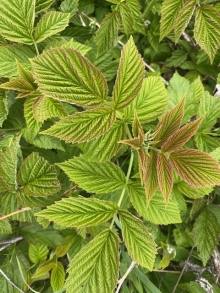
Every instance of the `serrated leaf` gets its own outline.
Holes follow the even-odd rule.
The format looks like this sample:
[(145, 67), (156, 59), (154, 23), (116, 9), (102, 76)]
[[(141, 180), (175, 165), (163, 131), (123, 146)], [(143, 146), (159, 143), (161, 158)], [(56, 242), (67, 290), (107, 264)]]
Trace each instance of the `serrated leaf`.
[(107, 201), (101, 201), (97, 199), (91, 198), (85, 198), (79, 197), (81, 198), (74, 198), (62, 199), (62, 201), (57, 202), (53, 205), (50, 206), (45, 210), (37, 214), (38, 218), (40, 216), (64, 226), (81, 228), (82, 227), (86, 227), (100, 224), (107, 221), (114, 216), (118, 208), (118, 207), (115, 203)]
[(140, 183), (129, 183), (127, 187), (129, 194), (130, 199), (135, 209), (137, 210), (138, 214), (148, 221), (149, 221), (155, 224), (160, 224), (165, 225), (175, 223), (181, 223), (180, 212), (177, 204), (171, 197), (168, 203), (166, 204), (162, 195), (160, 191), (156, 191), (156, 192), (147, 207), (146, 204), (146, 197), (144, 189)]
[[(88, 244), (75, 256), (71, 262), (68, 270), (69, 276), (66, 281), (65, 286), (67, 293), (95, 293), (99, 292), (112, 293), (117, 283), (118, 274), (119, 266), (119, 252), (118, 254), (119, 242), (117, 237), (111, 230), (107, 230), (102, 232), (96, 237)], [(85, 263), (87, 264), (85, 267)]]
[(170, 155), (170, 161), (173, 167), (179, 176), (190, 185), (197, 187), (204, 187), (219, 184), (220, 182), (220, 168), (218, 162), (209, 155), (208, 154), (198, 150), (185, 148), (186, 149), (174, 151)]
[(35, 39), (36, 43), (40, 43), (41, 42), (47, 38), (57, 33), (62, 31), (67, 27), (69, 20), (69, 14), (55, 11), (50, 11), (43, 16), (37, 24), (36, 28), (35, 29)]
[(132, 15), (132, 16), (134, 23), (134, 29), (138, 32), (144, 35), (145, 35), (145, 29), (144, 20), (141, 12), (141, 8), (142, 8), (138, 0), (127, 0), (126, 2), (127, 4), (130, 8)]
[(38, 267), (35, 272), (32, 276), (33, 280), (34, 279), (38, 278), (48, 273), (56, 264), (56, 262), (52, 260), (49, 260), (45, 262)]
[(120, 211), (119, 213), (120, 217), (120, 221), (122, 226), (122, 233), (125, 244), (129, 254), (134, 261), (138, 264), (150, 270), (153, 270), (154, 260), (155, 262), (155, 257), (157, 252), (155, 243), (152, 236), (144, 225), (142, 221), (135, 217), (127, 211)]
[(184, 5), (180, 11), (175, 21), (174, 27), (175, 37), (175, 42), (177, 43), (181, 35), (184, 31), (190, 20), (192, 16), (196, 6), (196, 0), (189, 0), (184, 3)]
[(23, 162), (20, 168), (17, 178), (18, 182), (22, 187), (24, 193), (29, 196), (47, 196), (55, 193), (60, 190), (60, 184), (57, 178), (56, 170), (54, 166), (49, 164), (43, 157), (40, 157), (38, 153), (34, 152), (26, 158)]
[(67, 113), (63, 106), (61, 102), (48, 97), (40, 96), (36, 98), (33, 104), (33, 114), (35, 119), (39, 122), (43, 122), (48, 119), (50, 118), (57, 117), (62, 117), (67, 116)]
[(186, 196), (190, 198), (195, 199), (204, 197), (204, 196), (209, 194), (213, 191), (213, 187), (197, 188), (193, 187), (189, 185), (185, 182), (183, 181), (181, 181), (177, 183), (177, 187), (180, 192)]
[(196, 41), (200, 46), (208, 55), (210, 59), (211, 63), (212, 63), (219, 47), (220, 41), (220, 14), (218, 10), (217, 10), (213, 7), (209, 5), (202, 5), (197, 8), (196, 13), (195, 23), (194, 36), (196, 40)]
[(79, 2), (79, 0), (71, 1), (73, 0), (65, 0), (61, 3), (60, 7), (61, 11), (65, 13), (70, 13), (70, 18), (74, 16), (76, 13), (78, 8)]
[(157, 133), (155, 137), (155, 141), (159, 141), (160, 142), (156, 144), (159, 146), (163, 145), (163, 144), (167, 139), (167, 138), (180, 128), (182, 121), (184, 113), (184, 109), (185, 99), (181, 99), (179, 103), (171, 110), (166, 113), (162, 118), (157, 125), (155, 133), (156, 132)]
[(174, 27), (176, 19), (180, 11), (185, 3), (185, 0), (174, 1), (172, 0), (167, 0), (163, 1), (162, 7), (160, 27), (160, 40), (162, 40), (165, 36), (169, 34), (169, 33)]
[(199, 133), (194, 136), (195, 141), (196, 145), (196, 146), (198, 149), (207, 153), (213, 152), (215, 149), (219, 147), (219, 142), (218, 138), (210, 136), (210, 135), (203, 133)]
[(51, 284), (52, 287), (54, 292), (55, 292), (63, 288), (65, 279), (65, 271), (62, 263), (57, 261), (51, 272), (51, 276), (50, 280)]
[(33, 263), (35, 264), (46, 261), (49, 251), (46, 245), (40, 244), (42, 245), (36, 245), (30, 244), (28, 252), (29, 257), (32, 262)]
[(187, 59), (187, 55), (189, 54), (183, 50), (175, 50), (172, 54), (172, 56), (166, 59), (165, 66), (170, 67), (178, 67), (182, 65)]
[(105, 193), (119, 189), (123, 187), (126, 183), (126, 179), (124, 174), (120, 168), (111, 162), (102, 163), (90, 162), (81, 156), (62, 163), (56, 164), (69, 176), (71, 180), (75, 182), (84, 189), (89, 192), (100, 193)]
[(125, 113), (125, 118), (132, 122), (134, 111), (136, 111), (139, 119), (142, 123), (145, 123), (156, 119), (162, 114), (166, 107), (168, 100), (168, 95), (165, 86), (160, 77), (149, 77), (144, 79), (141, 89), (139, 93), (131, 104), (126, 108)]
[(143, 82), (144, 74), (144, 64), (141, 57), (138, 52), (132, 37), (131, 36), (129, 40), (124, 47), (121, 54), (120, 62), (115, 83), (113, 91), (113, 102), (116, 109), (122, 109), (129, 105), (132, 101), (136, 97), (140, 90)]
[(112, 12), (107, 14), (101, 23), (101, 25), (96, 34), (96, 38), (95, 39), (98, 49), (99, 54), (106, 50), (111, 48), (115, 46), (117, 42), (119, 25), (119, 15), (117, 11), (116, 10)]
[(12, 229), (8, 219), (2, 219), (4, 220), (0, 220), (0, 233), (3, 234), (12, 234)]
[(161, 153), (161, 154), (158, 155), (157, 160), (157, 170), (158, 182), (160, 189), (161, 190), (166, 203), (168, 203), (170, 195), (171, 195), (173, 184), (173, 174), (172, 167), (165, 155)]
[(38, 134), (30, 143), (39, 148), (48, 149), (52, 150), (50, 149), (65, 151), (64, 147), (63, 146), (61, 141), (57, 138), (45, 135), (42, 135)]
[(130, 35), (134, 30), (133, 28), (134, 24), (132, 16), (132, 13), (130, 8), (125, 2), (121, 2), (119, 6), (119, 10), (125, 34), (128, 35)]
[(0, 87), (4, 89), (9, 89), (17, 91), (21, 93), (22, 94), (19, 94), (18, 98), (21, 97), (25, 97), (31, 94), (35, 91), (35, 87), (33, 87), (33, 85), (24, 79), (22, 78), (18, 78), (13, 80), (12, 80), (2, 84), (1, 85)]
[(108, 92), (107, 82), (101, 72), (77, 51), (71, 48), (55, 48), (44, 52), (43, 54), (35, 58), (31, 61), (36, 79), (40, 89), (43, 94), (49, 97), (74, 104), (77, 104), (83, 106), (87, 105), (91, 106), (95, 106), (103, 103), (107, 96)]
[(218, 242), (218, 238), (220, 229), (220, 227), (214, 214), (209, 211), (209, 210), (205, 209), (199, 216), (196, 221), (194, 225), (193, 232), (195, 244), (196, 245), (198, 249), (203, 262), (203, 265), (206, 266), (207, 262), (210, 258), (211, 254)]
[(54, 2), (56, 1), (54, 0), (36, 0), (35, 9), (35, 13), (37, 14), (48, 9), (53, 3)]
[(158, 188), (159, 188), (157, 172), (157, 167), (156, 169), (157, 161), (157, 154), (155, 151), (151, 151), (149, 157), (146, 158), (147, 162), (148, 163), (144, 166), (142, 166), (144, 169), (143, 182), (145, 189), (145, 190), (147, 202), (148, 204), (149, 202)]
[(0, 128), (7, 117), (9, 111), (8, 102), (5, 92), (5, 91), (0, 89)]
[(88, 142), (82, 143), (79, 146), (83, 151), (88, 160), (98, 162), (103, 162), (108, 161), (116, 154), (120, 147), (119, 141), (125, 138), (125, 125), (123, 121), (115, 121), (112, 125), (108, 132), (103, 135)]
[(189, 283), (184, 283), (179, 285), (180, 288), (185, 290), (189, 293), (206, 293), (207, 291), (201, 287), (199, 283), (197, 282), (190, 281)]
[(61, 139), (71, 143), (88, 141), (100, 136), (108, 131), (116, 119), (116, 115), (115, 111), (110, 108), (99, 108), (82, 112), (77, 113), (62, 119), (56, 123), (50, 128), (40, 133), (49, 135), (54, 136)]
[(169, 152), (181, 147), (195, 134), (198, 129), (204, 118), (204, 115), (199, 118), (187, 124), (176, 131), (170, 136), (169, 136), (167, 140), (162, 146), (161, 150), (164, 152)]
[(0, 46), (0, 61), (1, 65), (0, 70), (0, 75), (3, 77), (12, 78), (17, 76), (17, 68), (16, 59), (20, 63), (25, 67), (30, 67), (30, 63), (28, 59), (34, 57), (34, 53), (27, 47), (20, 45), (8, 45), (4, 46)]

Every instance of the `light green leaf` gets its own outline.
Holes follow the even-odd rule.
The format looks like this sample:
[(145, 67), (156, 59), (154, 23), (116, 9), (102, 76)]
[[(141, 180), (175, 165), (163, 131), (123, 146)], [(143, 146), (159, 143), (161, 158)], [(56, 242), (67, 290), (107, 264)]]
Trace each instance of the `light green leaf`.
[(65, 13), (70, 13), (70, 18), (74, 16), (77, 11), (79, 3), (79, 0), (71, 1), (73, 0), (66, 0), (62, 1), (62, 2), (60, 6), (60, 10)]
[(214, 151), (215, 149), (219, 147), (219, 140), (215, 137), (213, 137), (207, 134), (203, 133), (199, 133), (194, 136), (194, 137), (197, 148), (202, 151), (209, 153)]
[(217, 148), (212, 152), (210, 154), (212, 157), (219, 161), (220, 161), (220, 147)]
[(219, 112), (220, 104), (220, 99), (216, 97), (211, 96), (208, 92), (205, 92), (201, 99), (200, 98), (200, 103), (198, 109), (198, 116), (200, 116), (204, 114), (205, 113), (206, 114), (198, 130), (198, 132), (202, 132), (204, 133), (209, 132), (212, 127), (213, 127), (217, 120), (220, 116)]
[(63, 106), (61, 102), (48, 97), (38, 96), (40, 97), (35, 98), (33, 105), (33, 114), (35, 119), (39, 122), (43, 122), (48, 119), (54, 117), (62, 117), (67, 116), (67, 113)]
[(136, 111), (139, 119), (142, 123), (145, 123), (157, 119), (164, 111), (167, 105), (168, 101), (168, 95), (165, 86), (160, 77), (149, 77), (144, 80), (141, 89), (139, 93), (134, 100), (125, 110), (125, 119), (129, 119), (129, 121), (133, 121), (134, 111)]
[(142, 221), (135, 217), (127, 211), (120, 211), (119, 213), (120, 217), (120, 221), (122, 226), (122, 233), (125, 244), (129, 254), (134, 261), (138, 264), (152, 271), (157, 251), (155, 241), (154, 243), (153, 237), (148, 231)]
[(119, 189), (123, 187), (126, 183), (126, 179), (124, 174), (121, 169), (112, 162), (100, 163), (93, 162), (89, 162), (81, 156), (82, 157), (76, 157), (65, 162), (56, 164), (69, 176), (71, 180), (75, 182), (84, 189), (89, 192), (100, 193), (105, 193)]
[(128, 35), (129, 35), (134, 31), (133, 26), (134, 28), (134, 22), (132, 16), (132, 12), (130, 8), (125, 2), (121, 2), (119, 6), (119, 10), (123, 26), (125, 34)]
[(4, 46), (0, 46), (0, 61), (1, 65), (0, 70), (0, 75), (3, 77), (12, 78), (17, 76), (18, 75), (17, 71), (17, 67), (16, 60), (24, 66), (25, 68), (30, 67), (30, 63), (28, 59), (34, 57), (34, 53), (27, 47), (20, 45), (8, 45)]
[(210, 59), (211, 63), (212, 63), (219, 47), (220, 41), (220, 15), (218, 10), (217, 10), (213, 7), (209, 5), (202, 5), (197, 8), (196, 12), (195, 25), (194, 36), (196, 40), (196, 41), (200, 46), (208, 55)]
[(145, 35), (145, 28), (144, 21), (143, 17), (141, 13), (141, 8), (142, 8), (138, 0), (127, 0), (126, 3), (130, 8), (132, 15), (132, 16), (134, 23), (134, 29), (138, 32), (144, 35)]
[(123, 121), (115, 121), (108, 132), (103, 135), (88, 142), (82, 143), (78, 146), (83, 150), (86, 158), (91, 161), (98, 162), (103, 162), (108, 161), (116, 154), (120, 147), (120, 144), (117, 142), (125, 138), (125, 125)]
[(4, 90), (0, 89), (0, 128), (7, 117), (8, 113), (8, 101)]
[(119, 255), (118, 251), (119, 245), (119, 241), (116, 235), (110, 230), (106, 230), (101, 233), (88, 244), (73, 258), (71, 262), (68, 270), (69, 276), (66, 281), (65, 286), (67, 293), (95, 293), (99, 292), (112, 293), (117, 283), (118, 274), (119, 266)]
[(36, 1), (35, 8), (35, 13), (37, 14), (43, 11), (45, 11), (56, 1), (54, 0), (34, 0)]
[(193, 238), (198, 249), (204, 266), (206, 266), (207, 262), (210, 258), (211, 254), (218, 242), (218, 238), (220, 230), (220, 227), (214, 214), (208, 210), (206, 209), (200, 214), (195, 223), (193, 230), (194, 237)]
[(36, 79), (42, 93), (47, 96), (56, 99), (74, 104), (77, 104), (83, 106), (87, 105), (92, 106), (98, 105), (103, 103), (107, 96), (108, 92), (107, 82), (101, 72), (77, 51), (71, 48), (55, 48), (44, 52), (43, 54), (35, 58), (31, 61)]
[(53, 260), (49, 260), (43, 263), (38, 267), (37, 268), (35, 272), (32, 276), (33, 279), (35, 279), (45, 275), (46, 274), (56, 265), (56, 262)]
[(28, 252), (29, 257), (31, 261), (35, 264), (46, 261), (49, 251), (46, 245), (42, 245), (44, 244), (38, 245), (30, 244)]
[(100, 224), (107, 221), (114, 216), (118, 208), (118, 207), (115, 203), (107, 201), (101, 201), (97, 199), (91, 198), (85, 198), (81, 197), (79, 198), (73, 198), (63, 199), (50, 206), (45, 210), (37, 214), (38, 218), (40, 216), (64, 226), (81, 228), (82, 227), (86, 227)]
[(169, 33), (174, 27), (176, 19), (181, 9), (185, 3), (185, 0), (180, 0), (176, 1), (172, 0), (164, 0), (162, 6), (162, 13), (160, 25), (160, 40), (162, 40), (165, 36), (169, 34)]
[(65, 279), (65, 271), (62, 263), (61, 262), (57, 262), (53, 268), (51, 272), (51, 276), (50, 280), (51, 284), (52, 287), (54, 292), (55, 292), (63, 288)]
[(101, 25), (96, 34), (96, 39), (95, 39), (98, 49), (99, 54), (106, 50), (115, 46), (117, 42), (119, 25), (119, 15), (117, 11), (116, 10), (112, 12), (107, 14), (101, 23)]
[(177, 183), (177, 187), (180, 192), (186, 196), (193, 199), (201, 198), (205, 196), (206, 195), (210, 194), (213, 190), (214, 189), (213, 187), (197, 188), (193, 187), (189, 185), (185, 182), (183, 181), (181, 181)]
[(132, 183), (127, 186), (131, 202), (135, 209), (137, 210), (138, 214), (147, 220), (155, 224), (160, 224), (165, 225), (175, 223), (181, 223), (180, 212), (177, 204), (171, 197), (168, 203), (166, 204), (162, 195), (160, 191), (157, 191), (147, 206), (146, 205), (146, 197), (144, 189), (140, 183)]
[(177, 43), (181, 35), (184, 31), (190, 20), (192, 16), (196, 6), (196, 0), (190, 0), (186, 2), (180, 11), (175, 21), (174, 27), (175, 37), (175, 42)]
[(8, 219), (2, 219), (4, 220), (0, 220), (0, 233), (3, 234), (12, 234), (12, 231), (11, 226)]
[(0, 5), (0, 34), (7, 39), (11, 41), (26, 44), (33, 44), (33, 40), (32, 35), (33, 28), (35, 15), (35, 1), (31, 0), (25, 0), (25, 2), (22, 0), (1, 0)]
[(42, 41), (51, 36), (62, 31), (67, 27), (69, 20), (69, 14), (55, 11), (50, 11), (43, 16), (37, 24), (36, 28), (35, 29), (35, 39), (36, 43), (42, 42)]
[(61, 139), (71, 143), (88, 141), (100, 136), (108, 131), (115, 120), (116, 119), (116, 115), (115, 111), (110, 108), (96, 108), (98, 109), (90, 110), (86, 111), (77, 113), (62, 119), (50, 128), (40, 133), (49, 135), (54, 136)]
[(39, 148), (48, 149), (55, 149), (63, 151), (65, 151), (64, 147), (63, 146), (61, 141), (57, 138), (45, 135), (38, 134), (30, 143)]
[(22, 164), (19, 171), (17, 179), (19, 184), (22, 185), (22, 189), (25, 194), (31, 196), (47, 196), (55, 193), (60, 190), (60, 184), (57, 178), (56, 170), (54, 166), (50, 165), (44, 158), (39, 156), (38, 153), (33, 153), (27, 157)]
[(114, 87), (113, 92), (113, 102), (116, 109), (122, 109), (129, 105), (132, 101), (136, 97), (140, 90), (143, 82), (144, 74), (144, 64), (142, 59), (138, 52), (132, 37), (131, 36), (129, 40), (124, 47), (121, 54), (120, 62)]
[(33, 85), (23, 78), (18, 78), (4, 83), (0, 86), (1, 88), (8, 89), (20, 92), (20, 94), (16, 97), (18, 98), (22, 98), (30, 95), (35, 91), (35, 87)]

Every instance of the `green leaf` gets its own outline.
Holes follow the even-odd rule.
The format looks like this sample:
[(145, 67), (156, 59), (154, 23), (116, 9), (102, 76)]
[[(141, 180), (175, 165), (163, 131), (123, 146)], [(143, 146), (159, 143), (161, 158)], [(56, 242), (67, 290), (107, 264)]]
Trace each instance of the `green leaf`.
[(71, 1), (73, 0), (66, 0), (62, 1), (62, 2), (60, 6), (61, 11), (65, 13), (70, 13), (70, 18), (74, 16), (76, 13), (78, 8), (79, 2), (79, 0)]
[(35, 13), (37, 14), (48, 9), (55, 1), (56, 0), (34, 0), (36, 1), (35, 8)]
[(9, 109), (8, 108), (8, 101), (6, 96), (5, 91), (0, 89), (0, 128), (7, 117)]
[(219, 119), (219, 110), (218, 110), (220, 107), (220, 99), (216, 97), (211, 96), (208, 92), (205, 92), (201, 99), (200, 98), (200, 103), (198, 109), (198, 116), (200, 116), (204, 114), (206, 114), (204, 119), (201, 124), (198, 130), (198, 132), (203, 132), (205, 133), (210, 131), (210, 130), (215, 124), (217, 120), (218, 117)]
[(86, 227), (100, 224), (107, 221), (114, 216), (118, 208), (118, 207), (115, 203), (106, 201), (101, 201), (97, 199), (91, 198), (85, 198), (79, 197), (81, 198), (74, 198), (62, 199), (62, 201), (57, 202), (53, 205), (50, 206), (45, 210), (37, 214), (38, 218), (40, 216), (64, 226), (81, 228), (82, 227)]
[(188, 24), (192, 16), (196, 6), (196, 0), (190, 0), (186, 2), (180, 11), (175, 21), (174, 27), (175, 37), (175, 42), (177, 43), (181, 35), (184, 31)]
[(46, 245), (40, 244), (42, 245), (36, 245), (30, 244), (28, 252), (29, 257), (32, 262), (32, 263), (37, 264), (41, 262), (42, 262), (46, 261), (49, 251)]
[(209, 5), (202, 5), (197, 8), (196, 12), (195, 25), (194, 36), (196, 40), (196, 41), (200, 46), (208, 55), (210, 59), (211, 63), (212, 63), (219, 47), (220, 39), (220, 15), (218, 10), (217, 10), (213, 7)]
[(4, 46), (0, 46), (0, 64), (1, 62), (0, 73), (1, 77), (3, 77), (12, 78), (17, 76), (17, 67), (16, 60), (24, 66), (25, 68), (30, 67), (30, 63), (28, 59), (34, 57), (34, 53), (27, 47), (20, 45), (8, 45)]
[(55, 193), (60, 190), (60, 184), (57, 178), (56, 170), (54, 166), (50, 165), (44, 158), (39, 156), (39, 154), (34, 152), (25, 159), (20, 168), (17, 178), (19, 184), (22, 185), (22, 189), (25, 194), (29, 196), (47, 196)]
[(164, 152), (169, 152), (181, 147), (195, 134), (198, 129), (204, 118), (204, 115), (199, 118), (187, 124), (176, 131), (171, 135), (163, 145), (161, 149)]
[(99, 54), (106, 50), (115, 46), (117, 42), (119, 25), (119, 15), (117, 11), (116, 10), (112, 12), (107, 14), (101, 23), (101, 25), (96, 34), (96, 38), (95, 39), (98, 49)]
[(38, 96), (40, 97), (35, 98), (35, 100), (33, 104), (33, 114), (35, 119), (39, 122), (43, 122), (48, 119), (55, 117), (62, 117), (67, 116), (67, 113), (63, 106), (61, 102), (48, 97)]
[(124, 47), (121, 54), (120, 62), (117, 74), (115, 85), (113, 91), (113, 102), (116, 109), (122, 109), (129, 105), (132, 101), (136, 97), (140, 90), (143, 82), (144, 74), (144, 64), (140, 55), (139, 55), (136, 47), (132, 37), (131, 36), (129, 40)]
[(194, 237), (193, 238), (198, 249), (200, 254), (200, 256), (203, 262), (203, 266), (206, 266), (207, 262), (210, 258), (211, 254), (218, 242), (218, 238), (220, 230), (220, 227), (214, 214), (208, 210), (206, 208), (199, 216), (196, 221), (193, 229), (193, 233)]
[(132, 204), (137, 211), (140, 216), (149, 221), (155, 224), (160, 224), (165, 225), (175, 223), (181, 223), (180, 212), (177, 204), (171, 197), (168, 203), (166, 204), (162, 195), (160, 191), (156, 191), (156, 192), (147, 207), (146, 204), (146, 197), (144, 189), (139, 183), (132, 183), (127, 185), (127, 187)]
[(141, 266), (145, 267), (151, 271), (153, 268), (155, 257), (157, 252), (155, 243), (152, 236), (144, 225), (142, 221), (135, 217), (127, 211), (120, 211), (119, 214), (122, 227), (122, 233), (125, 244), (129, 254), (133, 260), (137, 262)]
[(170, 31), (174, 28), (175, 24), (175, 22), (180, 11), (184, 5), (185, 4), (185, 0), (174, 1), (172, 0), (164, 0), (162, 6), (162, 10), (161, 14), (162, 14), (161, 18), (160, 27), (160, 40), (162, 40), (165, 36), (169, 34)]
[(69, 176), (71, 180), (75, 182), (84, 189), (89, 192), (100, 193), (105, 193), (119, 189), (123, 187), (126, 183), (126, 179), (124, 174), (120, 168), (111, 162), (101, 163), (92, 162), (88, 162), (86, 159), (81, 156), (62, 163), (56, 164)]
[(35, 91), (35, 87), (30, 83), (23, 78), (18, 78), (13, 80), (12, 80), (2, 84), (1, 85), (0, 87), (5, 89), (9, 89), (20, 92), (20, 94), (16, 97), (18, 98), (25, 97), (31, 94)]
[(133, 26), (136, 31), (144, 35), (145, 35), (145, 28), (144, 21), (143, 17), (141, 13), (141, 8), (142, 8), (138, 0), (127, 0), (126, 3), (130, 8), (131, 11), (134, 24)]
[(170, 67), (178, 67), (182, 65), (187, 59), (187, 55), (188, 55), (185, 51), (181, 50), (175, 50), (172, 54), (172, 56), (166, 59), (165, 66)]
[(115, 120), (116, 119), (116, 115), (115, 111), (110, 108), (99, 108), (82, 112), (77, 113), (62, 119), (50, 128), (40, 133), (49, 135), (54, 136), (61, 139), (71, 143), (88, 141), (100, 136), (108, 131)]
[[(142, 164), (143, 173), (144, 173), (143, 177), (143, 181), (146, 195), (147, 203), (151, 200), (154, 194), (158, 188), (159, 187), (158, 183), (157, 168), (156, 169), (157, 161), (157, 154), (155, 151), (151, 151), (149, 157), (147, 157), (147, 163), (144, 167), (143, 163)], [(142, 161), (144, 162), (146, 160)], [(140, 163), (140, 158), (139, 161)]]
[(198, 150), (185, 148), (186, 149), (174, 151), (170, 155), (170, 161), (173, 167), (179, 176), (190, 185), (197, 187), (204, 187), (219, 184), (220, 182), (220, 168), (218, 162), (206, 153), (202, 152)]
[(166, 107), (168, 100), (167, 90), (166, 92), (165, 86), (160, 77), (149, 77), (144, 79), (141, 89), (139, 93), (134, 100), (125, 110), (125, 119), (129, 119), (129, 122), (133, 120), (134, 111), (136, 111), (139, 119), (142, 123), (145, 123), (157, 119), (164, 111)]
[(177, 187), (180, 192), (186, 196), (190, 198), (195, 199), (204, 197), (204, 196), (209, 194), (213, 191), (213, 187), (197, 188), (193, 187), (189, 185), (185, 182), (183, 181), (181, 181), (177, 183)]
[(67, 27), (69, 20), (69, 14), (55, 11), (50, 11), (43, 16), (37, 24), (36, 28), (35, 29), (35, 39), (36, 43), (42, 42), (42, 41), (51, 36), (62, 31)]
[(179, 103), (171, 110), (166, 113), (162, 118), (157, 125), (156, 129), (156, 133), (155, 140), (160, 142), (156, 144), (159, 146), (163, 145), (167, 138), (180, 128), (182, 121), (184, 113), (184, 109), (185, 99), (181, 99)]
[(12, 229), (8, 219), (2, 219), (4, 220), (0, 220), (0, 233), (3, 234), (12, 234)]
[(37, 268), (35, 272), (32, 276), (33, 279), (36, 279), (42, 277), (40, 276), (45, 276), (45, 274), (47, 274), (56, 264), (57, 263), (53, 260), (49, 260), (43, 263), (38, 267)]
[(35, 11), (35, 1), (29, 0), (25, 0), (25, 2), (22, 0), (11, 0), (10, 2), (6, 0), (2, 0), (0, 4), (0, 34), (7, 39), (11, 41), (26, 44), (33, 44), (32, 32), (34, 23)]
[(116, 154), (120, 147), (119, 141), (125, 138), (125, 125), (123, 121), (115, 121), (112, 125), (108, 132), (103, 135), (88, 142), (82, 143), (79, 146), (83, 151), (88, 160), (96, 162), (103, 162), (108, 161)]
[(39, 148), (48, 149), (52, 150), (50, 149), (65, 151), (64, 147), (63, 146), (61, 141), (57, 138), (45, 135), (42, 135), (38, 134), (30, 143)]
[(75, 292), (80, 293), (95, 293), (99, 292), (112, 293), (117, 283), (118, 274), (119, 266), (119, 255), (118, 251), (119, 245), (119, 241), (116, 235), (110, 230), (106, 230), (101, 233), (96, 237), (88, 244), (73, 258), (71, 262), (68, 270), (69, 276), (66, 281), (65, 286), (67, 293), (71, 293)]
[(187, 283), (184, 283), (179, 285), (178, 287), (181, 287), (179, 288), (184, 289), (184, 292), (186, 289), (186, 292), (191, 293), (203, 293), (207, 292), (206, 290), (202, 288), (198, 282), (189, 281), (191, 282)]
[(215, 137), (213, 137), (207, 134), (203, 133), (199, 133), (194, 136), (194, 137), (197, 148), (202, 151), (209, 153), (214, 151), (215, 149), (219, 147), (219, 140)]
[(108, 89), (106, 81), (101, 72), (77, 51), (71, 48), (55, 48), (44, 52), (43, 54), (31, 60), (37, 82), (42, 93), (46, 96), (73, 104), (77, 104), (83, 106), (87, 105), (91, 106), (95, 106), (103, 103), (106, 98), (108, 93)]
[(172, 167), (165, 155), (161, 153), (161, 154), (158, 155), (157, 162), (157, 168), (158, 182), (160, 189), (161, 190), (166, 203), (169, 201), (169, 198), (171, 194), (173, 185), (173, 174)]
[(61, 262), (57, 262), (54, 267), (53, 267), (51, 272), (51, 276), (50, 280), (53, 291), (55, 292), (63, 288), (65, 279), (65, 271), (62, 263)]
[(132, 12), (130, 8), (125, 2), (121, 2), (119, 6), (120, 18), (121, 16), (122, 23), (124, 30), (124, 31), (126, 35), (130, 35), (134, 30), (133, 28), (134, 26), (134, 22), (132, 16)]

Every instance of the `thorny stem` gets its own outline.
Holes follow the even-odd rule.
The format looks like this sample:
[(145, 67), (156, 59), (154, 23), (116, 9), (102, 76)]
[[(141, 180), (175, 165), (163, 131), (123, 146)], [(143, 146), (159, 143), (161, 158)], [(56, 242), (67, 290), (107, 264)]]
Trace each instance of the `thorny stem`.
[(23, 208), (14, 212), (11, 213), (4, 216), (0, 217), (0, 220), (2, 220), (14, 215), (28, 210), (32, 210), (31, 209), (30, 207), (26, 207), (24, 208)]
[(184, 266), (175, 285), (174, 289), (173, 289), (172, 293), (176, 293), (175, 292), (179, 283), (186, 268), (190, 258), (193, 252), (194, 248), (194, 246), (193, 246), (186, 261)]
[(118, 286), (116, 292), (114, 293), (119, 293), (121, 287), (123, 283), (128, 275), (133, 269), (135, 267), (136, 263), (135, 261), (132, 261), (129, 267), (125, 273), (122, 277), (118, 282)]
[(1, 273), (3, 277), (15, 288), (20, 292), (22, 293), (26, 293), (23, 291), (14, 284), (4, 272), (0, 269), (0, 275)]

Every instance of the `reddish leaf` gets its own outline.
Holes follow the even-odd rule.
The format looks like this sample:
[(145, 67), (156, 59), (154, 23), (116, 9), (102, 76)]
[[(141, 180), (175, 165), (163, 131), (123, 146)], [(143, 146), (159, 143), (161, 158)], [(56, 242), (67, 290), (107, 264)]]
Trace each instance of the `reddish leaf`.
[(160, 121), (157, 126), (156, 129), (157, 134), (155, 138), (155, 141), (159, 141), (160, 142), (156, 145), (158, 146), (161, 146), (166, 141), (169, 136), (173, 134), (176, 130), (178, 130), (181, 125), (184, 113), (184, 110), (185, 98), (184, 98), (180, 100), (180, 101), (174, 108), (166, 113)]
[(163, 145), (162, 147), (162, 151), (165, 152), (169, 152), (181, 147), (182, 146), (193, 136), (199, 127), (204, 117), (204, 115), (199, 118), (191, 122), (174, 132), (167, 140)]
[(175, 151), (170, 154), (170, 161), (173, 167), (179, 176), (190, 185), (197, 187), (204, 187), (213, 185), (220, 184), (220, 168), (218, 162), (214, 159), (208, 154), (198, 150), (192, 149), (188, 149), (179, 150)]
[(173, 176), (172, 167), (167, 159), (164, 154), (159, 154), (157, 160), (157, 170), (158, 180), (159, 186), (161, 190), (166, 203), (168, 203), (170, 195), (172, 190), (173, 184)]
[(146, 168), (147, 164), (148, 156), (146, 153), (146, 151), (142, 148), (141, 147), (138, 151), (138, 155), (139, 171), (142, 185), (144, 185), (144, 179), (146, 176)]
[(139, 150), (143, 144), (143, 142), (139, 137), (135, 137), (135, 138), (125, 140), (121, 140), (117, 142), (120, 143), (126, 144), (137, 150)]
[(144, 181), (144, 185), (147, 199), (147, 203), (148, 203), (155, 193), (159, 186), (158, 185), (157, 168), (156, 169), (157, 163), (157, 154), (155, 151), (151, 151), (150, 154), (150, 155), (147, 160), (147, 165), (145, 166), (146, 170), (144, 175), (145, 175)]
[(137, 115), (137, 113), (135, 110), (134, 117), (134, 118), (132, 126), (132, 132), (135, 138), (136, 137), (140, 137), (144, 143), (144, 132), (141, 124)]

